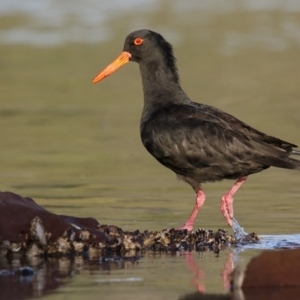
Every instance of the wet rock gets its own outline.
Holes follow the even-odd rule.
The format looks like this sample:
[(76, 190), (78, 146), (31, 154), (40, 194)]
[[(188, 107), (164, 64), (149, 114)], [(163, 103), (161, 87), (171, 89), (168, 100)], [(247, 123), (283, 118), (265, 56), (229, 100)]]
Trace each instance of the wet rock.
[(285, 250), (268, 250), (263, 252), (258, 256), (252, 259), (245, 270), (239, 266), (235, 268), (232, 274), (231, 290), (234, 295), (238, 295), (240, 296), (233, 299), (248, 299), (263, 300), (268, 299), (279, 300), (283, 299), (296, 300), (300, 299), (300, 279), (299, 275), (300, 263), (300, 249), (287, 249)]
[(300, 278), (299, 274), (300, 266), (300, 249), (285, 249), (287, 250), (271, 251), (265, 251), (258, 256), (252, 259), (249, 263), (245, 272), (245, 278), (242, 285), (243, 289), (262, 287), (300, 287)]
[(0, 255), (14, 255), (19, 254), (33, 256), (35, 255), (61, 253), (59, 254), (69, 254), (75, 251), (72, 242), (80, 242), (83, 233), (88, 230), (91, 235), (91, 242), (96, 243), (107, 243), (110, 239), (106, 234), (98, 230), (99, 223), (95, 219), (89, 218), (76, 218), (71, 216), (57, 215), (48, 211), (36, 203), (33, 199), (20, 196), (10, 192), (0, 192)]
[[(100, 225), (95, 219), (89, 218), (78, 218), (71, 216), (57, 215), (48, 211), (39, 205), (32, 199), (19, 196), (10, 192), (0, 192), (0, 255), (16, 258), (16, 255), (22, 256), (23, 255), (30, 257), (37, 256), (54, 256), (61, 255), (66, 256), (82, 254), (84, 253), (93, 257), (98, 256), (101, 254), (108, 255), (115, 253), (119, 254), (127, 252), (146, 250), (159, 251), (193, 251), (191, 250), (202, 251), (211, 250), (217, 253), (221, 250), (226, 248), (229, 244), (235, 244), (237, 239), (222, 228), (215, 232), (211, 230), (207, 230), (200, 228), (193, 232), (172, 229), (159, 231), (150, 231), (146, 230), (143, 232), (136, 230), (132, 232), (124, 231), (119, 227), (112, 225)], [(253, 242), (257, 240), (257, 236), (253, 234), (246, 236), (247, 240)]]

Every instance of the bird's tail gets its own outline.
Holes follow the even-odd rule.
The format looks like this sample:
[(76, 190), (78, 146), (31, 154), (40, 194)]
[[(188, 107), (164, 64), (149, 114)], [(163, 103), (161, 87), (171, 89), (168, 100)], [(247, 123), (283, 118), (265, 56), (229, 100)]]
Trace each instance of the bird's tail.
[[(270, 156), (264, 158), (264, 162), (262, 161), (259, 163), (265, 164), (276, 167), (281, 168), (289, 169), (300, 170), (300, 161), (289, 157), (282, 157)], [(300, 156), (300, 153), (299, 154)]]
[[(255, 145), (261, 155), (255, 157), (254, 160), (258, 163), (267, 167), (268, 166), (272, 166), (280, 168), (299, 170), (300, 170), (300, 160), (295, 159), (290, 157), (290, 155), (300, 155), (300, 149), (290, 147), (288, 151), (284, 149), (277, 147), (269, 147), (272, 145), (267, 145), (264, 143), (260, 143), (260, 145)], [(298, 146), (292, 145), (296, 147)]]

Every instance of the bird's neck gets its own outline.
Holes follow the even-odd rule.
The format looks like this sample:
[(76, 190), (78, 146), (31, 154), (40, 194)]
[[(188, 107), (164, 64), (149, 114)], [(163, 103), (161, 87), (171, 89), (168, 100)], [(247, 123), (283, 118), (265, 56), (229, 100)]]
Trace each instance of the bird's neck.
[(153, 111), (165, 106), (172, 104), (180, 103), (184, 103), (190, 100), (189, 99), (181, 88), (176, 68), (175, 65), (173, 69), (166, 65), (164, 61), (149, 61), (149, 62), (140, 64), (140, 70), (142, 78), (143, 91), (144, 95), (144, 103), (143, 116), (150, 115)]

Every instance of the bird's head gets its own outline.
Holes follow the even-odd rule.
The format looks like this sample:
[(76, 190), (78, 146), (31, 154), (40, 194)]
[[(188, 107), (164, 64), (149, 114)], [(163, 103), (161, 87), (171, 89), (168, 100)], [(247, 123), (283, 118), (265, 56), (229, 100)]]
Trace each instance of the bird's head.
[(134, 61), (138, 63), (147, 63), (147, 61), (159, 61), (163, 59), (168, 67), (174, 68), (176, 74), (177, 72), (175, 64), (175, 59), (173, 53), (172, 46), (159, 34), (150, 30), (142, 29), (144, 30), (138, 30), (131, 33), (127, 36), (124, 43), (123, 52), (110, 64), (93, 79), (93, 83), (96, 83), (102, 80), (114, 72), (129, 61)]

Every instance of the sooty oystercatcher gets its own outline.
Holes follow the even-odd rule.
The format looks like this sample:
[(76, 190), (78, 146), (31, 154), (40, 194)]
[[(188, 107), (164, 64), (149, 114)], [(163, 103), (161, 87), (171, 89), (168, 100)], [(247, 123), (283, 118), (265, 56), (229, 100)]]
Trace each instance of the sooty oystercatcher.
[(233, 196), (245, 181), (248, 175), (259, 172), (272, 166), (282, 168), (300, 170), (300, 161), (288, 157), (293, 154), (300, 155), (300, 150), (295, 149), (296, 145), (265, 134), (253, 128), (232, 116), (214, 107), (208, 105), (192, 102), (180, 86), (178, 73), (172, 47), (160, 34), (149, 30), (138, 30), (131, 33), (126, 37), (123, 50), (119, 57), (108, 66), (93, 79), (93, 83), (100, 81), (128, 62), (133, 60), (139, 64), (142, 81), (144, 97), (144, 104), (140, 126), (141, 140), (146, 149), (162, 164), (175, 172), (179, 178), (190, 184), (196, 193), (196, 203), (189, 218), (180, 229), (192, 230), (197, 215), (205, 200), (205, 195), (200, 183), (218, 181), (224, 179), (236, 179), (235, 185), (221, 198), (221, 210), (228, 224), (233, 227)]

